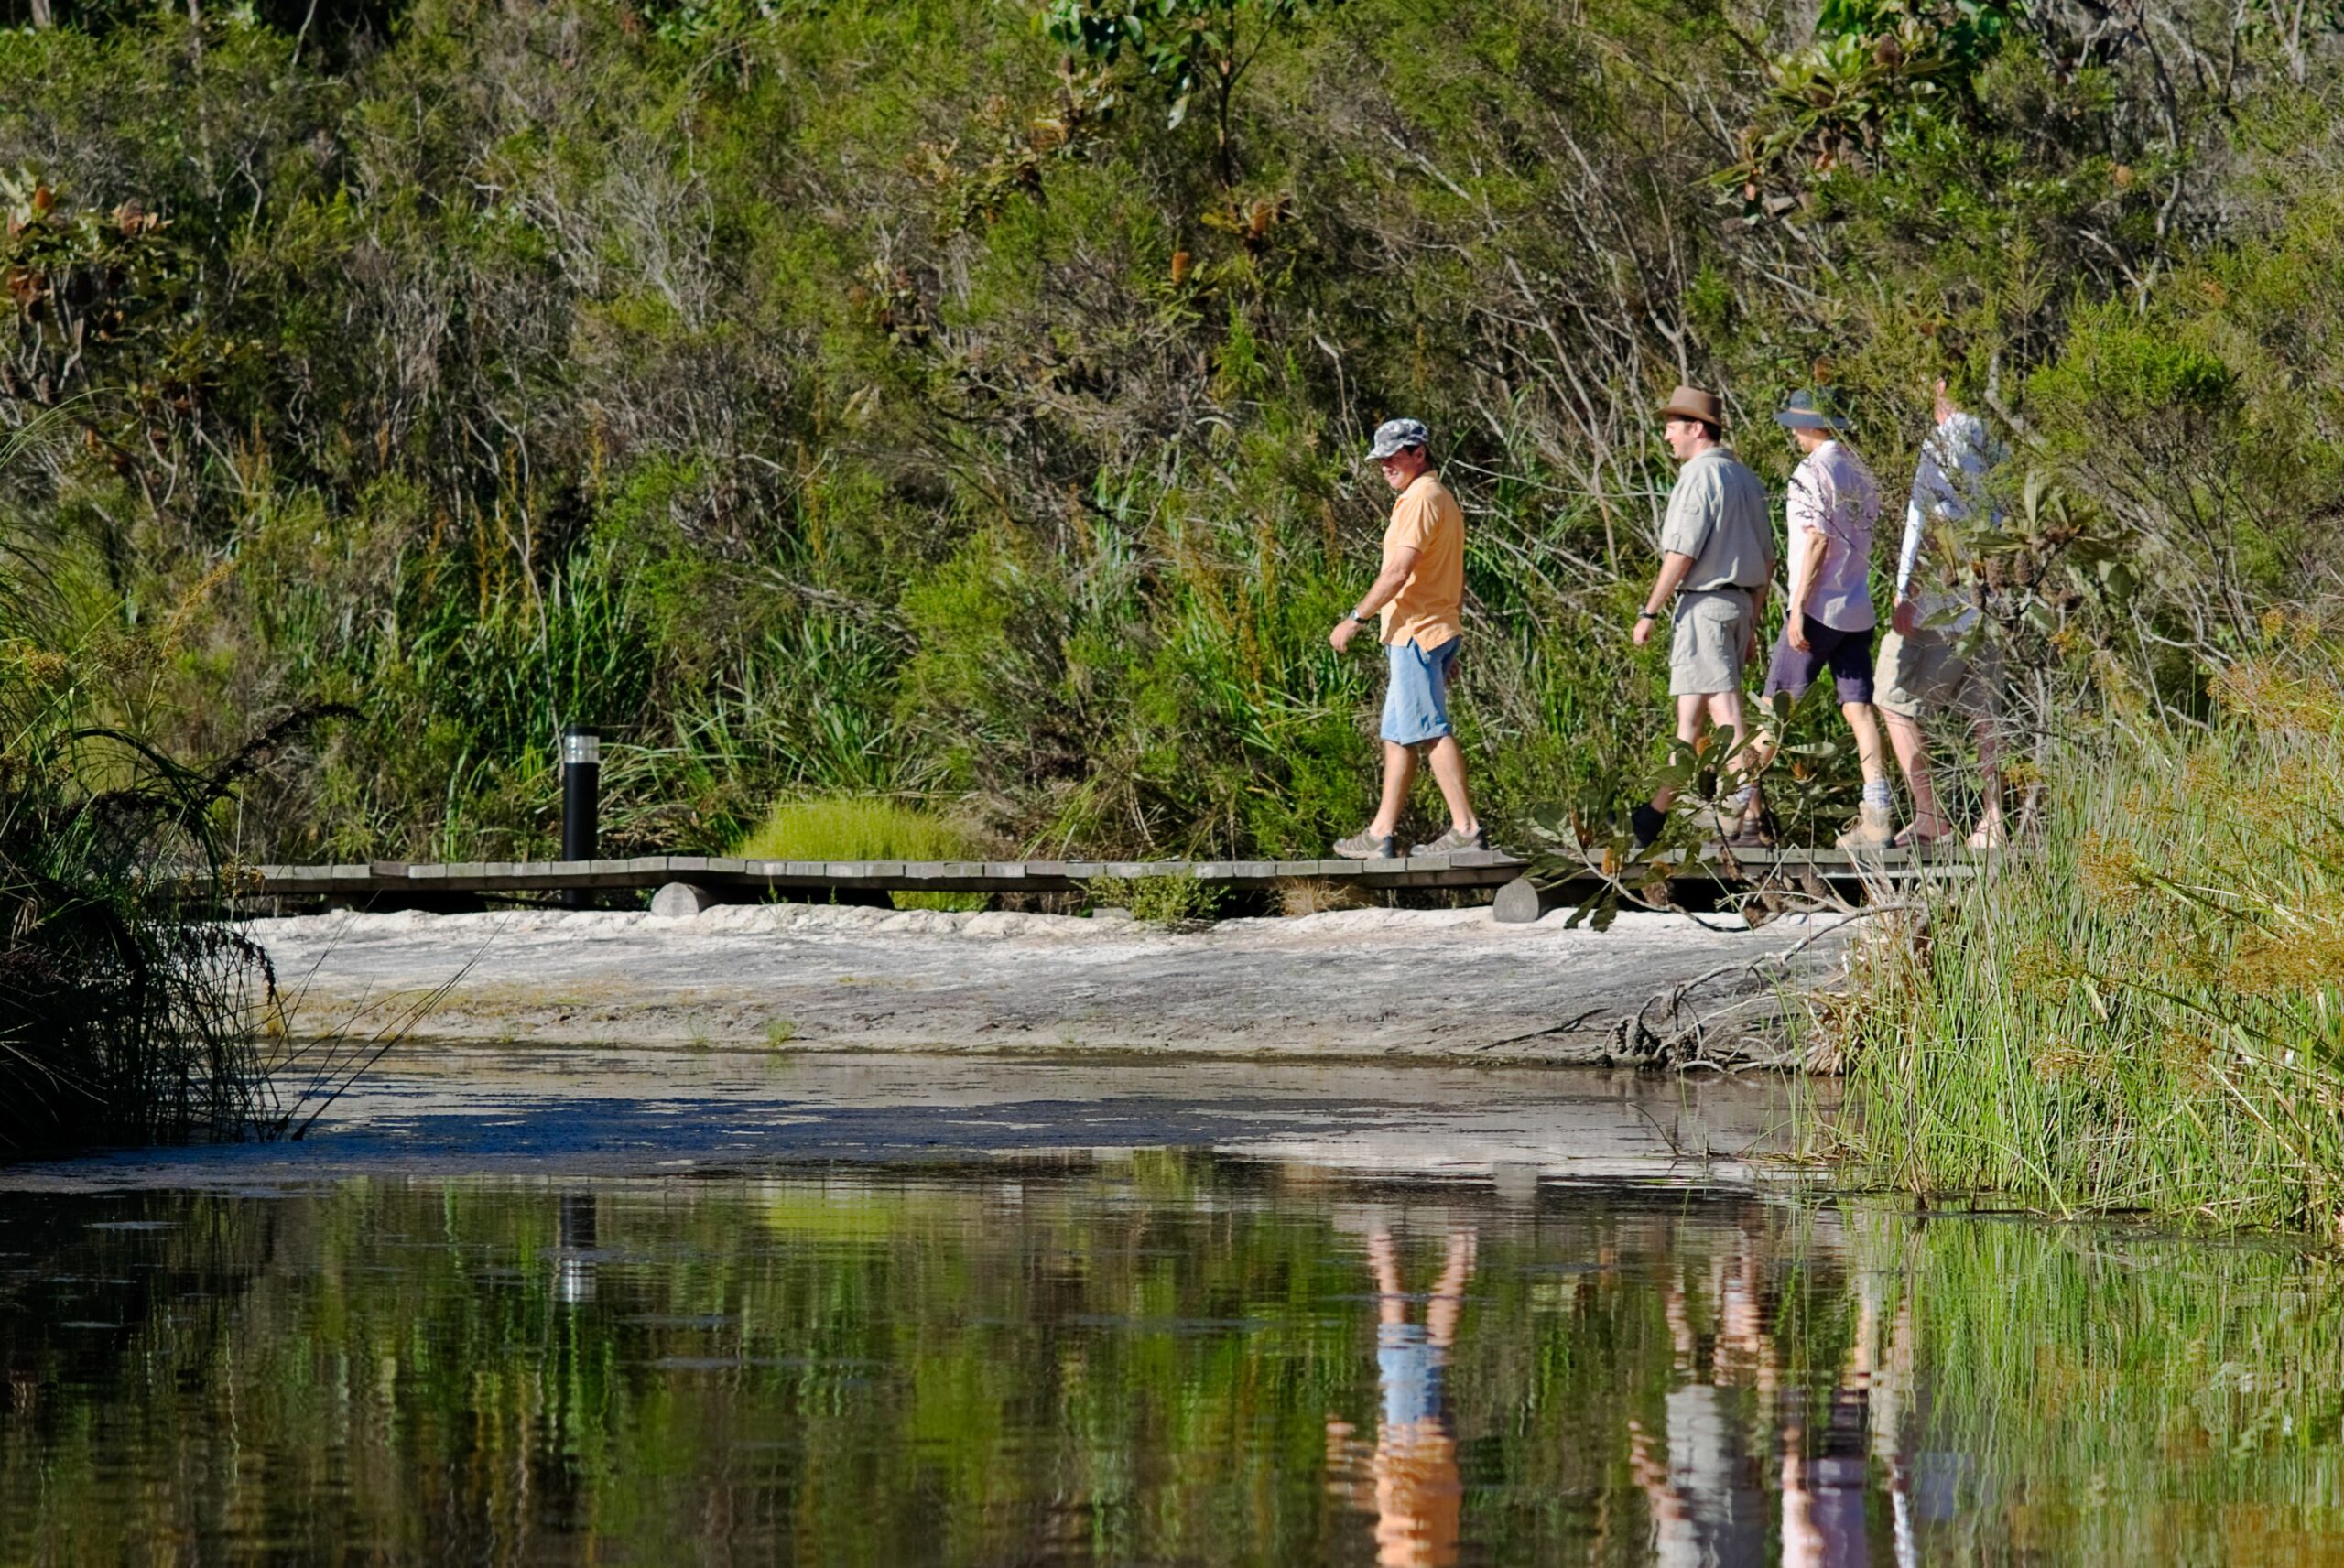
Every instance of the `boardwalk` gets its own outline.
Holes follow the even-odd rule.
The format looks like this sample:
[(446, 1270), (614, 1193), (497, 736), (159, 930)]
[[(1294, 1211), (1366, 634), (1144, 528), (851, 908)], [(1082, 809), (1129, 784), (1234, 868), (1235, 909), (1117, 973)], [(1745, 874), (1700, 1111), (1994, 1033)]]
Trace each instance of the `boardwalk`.
[[(717, 902), (849, 902), (896, 892), (1079, 893), (1119, 880), (1179, 878), (1229, 889), (1273, 890), (1305, 881), (1348, 886), (1369, 892), (1416, 890), (1498, 890), (1526, 877), (1532, 862), (1497, 850), (1358, 861), (1344, 860), (1221, 861), (808, 861), (667, 856), (583, 861), (416, 863), (385, 861), (321, 866), (260, 866), (242, 883), (243, 893), (284, 903), (358, 903), (374, 908), (477, 906), (487, 900), (538, 901), (552, 893), (624, 894), (685, 883)], [(1859, 897), (1869, 881), (1969, 875), (1973, 862), (1957, 852), (1915, 860), (1909, 851), (1864, 856), (1861, 865), (1837, 851), (1780, 850), (1739, 853), (1740, 879), (1690, 873), (1679, 879), (1680, 892), (1709, 896), (1763, 882), (1811, 886)], [(1584, 896), (1602, 881), (1592, 873), (1544, 878), (1544, 906)]]

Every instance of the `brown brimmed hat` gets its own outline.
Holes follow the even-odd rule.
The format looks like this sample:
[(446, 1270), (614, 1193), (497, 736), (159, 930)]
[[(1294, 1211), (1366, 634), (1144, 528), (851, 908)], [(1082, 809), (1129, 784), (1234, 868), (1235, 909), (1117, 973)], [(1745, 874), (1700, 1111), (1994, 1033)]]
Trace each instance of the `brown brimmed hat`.
[(1702, 421), (1720, 430), (1726, 425), (1721, 401), (1715, 394), (1680, 384), (1659, 412), (1662, 418), (1679, 417)]

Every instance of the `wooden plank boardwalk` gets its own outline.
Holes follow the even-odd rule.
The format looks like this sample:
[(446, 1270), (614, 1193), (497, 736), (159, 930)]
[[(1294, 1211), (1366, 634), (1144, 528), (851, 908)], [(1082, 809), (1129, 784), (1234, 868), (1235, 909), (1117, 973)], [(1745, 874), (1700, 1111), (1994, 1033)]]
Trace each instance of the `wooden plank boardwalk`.
[[(1484, 850), (1395, 859), (1226, 861), (806, 861), (670, 856), (576, 861), (427, 863), (387, 861), (329, 865), (264, 865), (253, 869), (239, 890), (246, 895), (284, 900), (367, 903), (378, 908), (554, 893), (647, 892), (672, 882), (689, 883), (722, 899), (743, 900), (905, 892), (1013, 893), (1077, 892), (1111, 880), (1176, 877), (1232, 889), (1270, 889), (1303, 880), (1343, 883), (1368, 891), (1496, 889), (1525, 876), (1532, 862), (1503, 852)], [(1942, 851), (1915, 860), (1910, 851), (1887, 850), (1855, 862), (1843, 852), (1789, 849), (1737, 852), (1746, 885), (1813, 880), (1847, 892), (1869, 881), (1969, 876), (1975, 865), (1965, 853)], [(1557, 896), (1601, 885), (1593, 871), (1549, 888)], [(1683, 880), (1719, 888), (1716, 879), (1698, 875)]]

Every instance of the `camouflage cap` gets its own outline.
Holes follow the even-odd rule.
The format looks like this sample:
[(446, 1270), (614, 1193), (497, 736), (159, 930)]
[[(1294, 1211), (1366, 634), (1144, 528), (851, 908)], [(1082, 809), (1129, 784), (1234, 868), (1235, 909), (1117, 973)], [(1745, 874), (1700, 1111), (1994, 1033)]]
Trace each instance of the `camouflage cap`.
[(1373, 444), (1367, 457), (1370, 461), (1382, 461), (1408, 448), (1425, 448), (1428, 446), (1428, 430), (1422, 422), (1410, 418), (1396, 418), (1382, 423), (1375, 431)]

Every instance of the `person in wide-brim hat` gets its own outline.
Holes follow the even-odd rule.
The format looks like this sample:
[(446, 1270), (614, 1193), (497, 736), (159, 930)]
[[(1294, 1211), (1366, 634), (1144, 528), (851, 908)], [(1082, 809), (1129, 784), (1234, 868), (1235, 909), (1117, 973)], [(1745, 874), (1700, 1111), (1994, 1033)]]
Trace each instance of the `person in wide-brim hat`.
[(1774, 416), (1774, 422), (1788, 429), (1826, 431), (1835, 435), (1845, 434), (1846, 422), (1829, 412), (1820, 395), (1803, 389), (1792, 394), (1784, 408)]
[[(1723, 442), (1724, 408), (1717, 394), (1680, 384), (1659, 411), (1671, 454), (1681, 466), (1661, 529), (1661, 566), (1631, 635), (1636, 646), (1648, 644), (1665, 613), (1669, 621), (1669, 685), (1679, 741), (1695, 746), (1711, 724), (1746, 735), (1742, 701), (1743, 670), (1753, 657), (1775, 561), (1763, 485)], [(1632, 835), (1642, 845), (1655, 842), (1662, 831), (1677, 791), (1665, 786), (1632, 811)], [(1747, 761), (1746, 748), (1728, 761), (1728, 771), (1742, 772)]]
[[(1841, 439), (1845, 424), (1831, 412), (1822, 391), (1801, 389), (1774, 416), (1803, 454), (1787, 486), (1785, 507), (1789, 585), (1785, 621), (1768, 663), (1760, 699), (1770, 704), (1779, 696), (1798, 702), (1827, 671), (1857, 750), (1864, 785), (1858, 818), (1836, 841), (1841, 850), (1879, 849), (1894, 838), (1893, 802), (1874, 701), (1873, 648), (1878, 619), (1869, 588), (1874, 526), (1881, 510), (1879, 485), (1861, 456)], [(1731, 847), (1754, 847), (1768, 842), (1754, 797)], [(1763, 734), (1753, 743), (1761, 771), (1774, 754), (1774, 739)]]
[(1658, 412), (1664, 419), (1679, 418), (1694, 420), (1709, 427), (1711, 441), (1718, 439), (1725, 428), (1726, 421), (1721, 400), (1713, 393), (1679, 384)]

